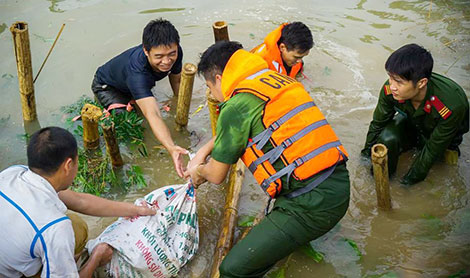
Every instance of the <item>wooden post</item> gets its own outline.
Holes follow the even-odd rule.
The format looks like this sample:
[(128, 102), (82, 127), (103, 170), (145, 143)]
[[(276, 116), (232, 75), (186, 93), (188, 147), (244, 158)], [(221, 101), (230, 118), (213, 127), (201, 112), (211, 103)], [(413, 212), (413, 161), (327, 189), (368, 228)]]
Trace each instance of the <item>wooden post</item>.
[(191, 102), (194, 80), (195, 74), (198, 68), (193, 64), (189, 63), (185, 63), (182, 72), (180, 85), (179, 89), (176, 116), (175, 120), (177, 124), (176, 129), (180, 130), (188, 124), (188, 118), (189, 110)]
[[(238, 162), (232, 166), (229, 182), (228, 192), (224, 209), (224, 215), (217, 245), (215, 251), (210, 278), (217, 278), (220, 276), (219, 271), (219, 267), (222, 261), (233, 245), (233, 241), (234, 231), (237, 223), (238, 213), (237, 209), (238, 205), (239, 196), (244, 177), (245, 167), (242, 161), (238, 159)], [(216, 134), (216, 127), (218, 118), (217, 107), (219, 103), (211, 94), (209, 88), (206, 93), (210, 115), (212, 131), (214, 137)], [(213, 24), (214, 37), (216, 42), (223, 40), (229, 41), (227, 23), (224, 21), (218, 21)]]
[(207, 89), (206, 94), (210, 116), (211, 125), (212, 131), (212, 135), (215, 136), (216, 134), (216, 128), (218, 117), (218, 107), (217, 107), (220, 102), (213, 97), (210, 92), (210, 89)]
[(389, 210), (392, 208), (391, 203), (390, 191), (389, 182), (387, 148), (384, 144), (376, 144), (371, 148), (372, 152), (371, 156), (372, 160), (373, 170), (376, 186), (376, 190), (378, 207), (383, 210)]
[(107, 154), (108, 154), (111, 160), (111, 164), (115, 167), (119, 167), (123, 165), (124, 164), (121, 156), (119, 146), (116, 139), (114, 123), (112, 122), (110, 123), (112, 124), (108, 126), (103, 123), (101, 125), (106, 145)]
[(102, 116), (102, 112), (100, 108), (94, 105), (86, 103), (81, 111), (81, 115), (83, 126), (83, 134), (84, 148), (91, 150), (95, 149), (99, 147), (99, 141), (98, 122), (101, 116)]
[(36, 106), (35, 101), (32, 70), (30, 46), (29, 38), (28, 23), (19, 21), (12, 24), (10, 28), (13, 38), (16, 60), (20, 95), (22, 106), (23, 119), (26, 121), (32, 121), (37, 119)]
[(223, 259), (230, 250), (233, 244), (234, 230), (237, 224), (238, 212), (237, 208), (238, 206), (239, 196), (243, 182), (245, 166), (240, 159), (237, 163), (232, 165), (232, 169), (230, 175), (228, 192), (226, 196), (226, 203), (225, 203), (223, 220), (219, 237), (213, 258), (213, 261), (210, 278), (215, 278), (219, 277), (219, 267)]
[(213, 30), (214, 34), (215, 42), (221, 41), (222, 40), (229, 41), (228, 28), (227, 23), (224, 21), (217, 21), (213, 23)]

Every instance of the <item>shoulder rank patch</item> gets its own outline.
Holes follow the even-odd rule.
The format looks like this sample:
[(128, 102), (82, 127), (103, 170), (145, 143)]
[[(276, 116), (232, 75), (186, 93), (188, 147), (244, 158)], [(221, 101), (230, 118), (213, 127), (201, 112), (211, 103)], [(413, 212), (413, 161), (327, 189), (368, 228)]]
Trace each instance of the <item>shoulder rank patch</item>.
[(452, 113), (452, 111), (445, 106), (436, 96), (431, 96), (430, 101), (432, 105), (439, 113), (443, 119), (447, 119)]
[(390, 85), (385, 85), (384, 88), (384, 94), (387, 96), (391, 94), (392, 94), (390, 87)]

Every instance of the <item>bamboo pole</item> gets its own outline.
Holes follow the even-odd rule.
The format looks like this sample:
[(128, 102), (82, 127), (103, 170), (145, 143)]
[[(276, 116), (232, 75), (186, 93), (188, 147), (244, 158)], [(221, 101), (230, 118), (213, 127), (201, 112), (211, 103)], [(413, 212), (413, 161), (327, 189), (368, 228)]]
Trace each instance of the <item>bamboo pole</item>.
[(217, 21), (213, 23), (213, 30), (214, 34), (215, 42), (222, 41), (222, 40), (229, 41), (228, 26), (226, 22), (224, 21)]
[(371, 156), (372, 160), (373, 170), (376, 186), (376, 190), (378, 207), (383, 210), (391, 210), (392, 207), (391, 202), (389, 182), (388, 167), (388, 160), (387, 153), (388, 151), (386, 146), (382, 144), (376, 144), (371, 148), (372, 152)]
[(238, 204), (241, 188), (243, 183), (245, 166), (240, 159), (236, 164), (232, 165), (229, 181), (229, 186), (224, 209), (224, 215), (220, 233), (219, 232), (219, 237), (213, 258), (213, 261), (210, 278), (216, 278), (220, 276), (219, 271), (219, 267), (223, 259), (230, 250), (233, 244), (234, 230), (237, 224), (238, 212)]
[(14, 44), (16, 60), (20, 95), (22, 106), (23, 119), (26, 121), (32, 121), (37, 119), (36, 105), (35, 102), (33, 79), (30, 45), (29, 38), (28, 25), (26, 22), (18, 21), (11, 25), (10, 30), (12, 34)]
[(177, 130), (181, 130), (185, 126), (188, 124), (188, 118), (189, 110), (191, 102), (194, 80), (197, 67), (193, 64), (189, 63), (185, 63), (183, 67), (179, 89), (176, 116), (175, 120), (177, 125)]
[(212, 131), (212, 135), (215, 136), (216, 134), (216, 128), (218, 117), (218, 105), (220, 102), (213, 97), (210, 92), (210, 89), (207, 89), (206, 94), (210, 116), (211, 125)]
[(99, 147), (99, 141), (98, 122), (101, 116), (102, 116), (102, 112), (100, 108), (94, 105), (86, 103), (83, 107), (81, 111), (81, 115), (83, 126), (83, 134), (84, 148), (91, 150), (95, 149)]
[[(227, 196), (224, 211), (224, 216), (222, 222), (222, 226), (215, 251), (210, 278), (217, 278), (220, 276), (219, 271), (219, 267), (223, 259), (232, 247), (233, 243), (234, 231), (237, 223), (238, 213), (237, 207), (238, 207), (239, 196), (243, 182), (245, 170), (245, 167), (240, 159), (236, 164), (232, 165)], [(210, 116), (213, 137), (216, 135), (216, 128), (218, 117), (218, 107), (219, 101), (212, 96), (209, 89), (206, 92)], [(213, 24), (214, 37), (216, 42), (223, 40), (229, 41), (227, 23), (224, 21), (218, 21)]]
[(62, 24), (62, 25), (57, 36), (56, 37), (53, 43), (44, 60), (36, 76), (33, 81), (34, 84), (36, 81), (44, 66), (47, 61), (59, 38), (65, 26), (65, 24)]
[(111, 160), (111, 164), (115, 167), (119, 167), (123, 165), (124, 164), (120, 152), (119, 146), (116, 139), (115, 131), (115, 127), (113, 122), (111, 122), (111, 125), (105, 125), (103, 122), (101, 125), (106, 145), (107, 154), (108, 154)]

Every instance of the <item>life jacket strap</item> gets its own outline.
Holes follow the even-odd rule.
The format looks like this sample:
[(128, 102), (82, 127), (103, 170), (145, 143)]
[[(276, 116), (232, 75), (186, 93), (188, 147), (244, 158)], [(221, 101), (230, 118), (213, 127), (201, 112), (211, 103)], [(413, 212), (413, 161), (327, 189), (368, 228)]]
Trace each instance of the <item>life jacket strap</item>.
[(292, 173), (295, 169), (311, 159), (312, 159), (321, 153), (329, 149), (334, 148), (341, 146), (341, 144), (339, 140), (322, 145), (311, 152), (295, 160), (290, 164), (263, 181), (261, 185), (264, 190), (269, 187), (271, 183), (285, 175), (287, 175), (287, 184), (289, 184), (289, 180)]
[(267, 128), (262, 132), (254, 137), (247, 147), (248, 148), (255, 144), (257, 144), (257, 148), (261, 150), (267, 142), (271, 137), (272, 133), (280, 127), (280, 126), (299, 113), (307, 109), (315, 106), (315, 104), (312, 100), (311, 102), (307, 102), (294, 108), (280, 118), (274, 122)]
[(341, 151), (339, 147), (337, 147), (337, 148), (340, 153), (340, 155), (336, 163), (321, 174), (313, 181), (306, 186), (298, 189), (285, 195), (288, 199), (294, 198), (311, 191), (328, 178), (334, 171), (336, 167), (339, 163), (340, 162), (340, 158), (342, 157), (344, 162), (348, 160), (347, 156)]
[(265, 154), (254, 161), (248, 166), (249, 170), (253, 173), (259, 165), (268, 160), (272, 164), (280, 157), (284, 150), (291, 146), (292, 144), (312, 131), (320, 127), (328, 124), (327, 120), (324, 119), (319, 121), (315, 122), (304, 128), (289, 138), (288, 138), (276, 147), (272, 149)]

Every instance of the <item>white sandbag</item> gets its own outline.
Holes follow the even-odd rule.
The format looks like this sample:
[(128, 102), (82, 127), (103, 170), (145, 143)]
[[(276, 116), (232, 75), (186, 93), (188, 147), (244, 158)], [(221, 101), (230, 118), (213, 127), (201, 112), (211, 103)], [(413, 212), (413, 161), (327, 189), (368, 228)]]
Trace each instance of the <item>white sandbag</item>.
[(106, 242), (116, 249), (109, 265), (109, 271), (115, 277), (175, 277), (183, 265), (191, 259), (198, 249), (199, 234), (195, 194), (194, 187), (190, 184), (182, 184), (163, 187), (151, 192), (142, 199), (135, 200), (135, 205), (145, 202), (157, 210), (156, 215), (152, 216), (139, 217), (131, 219), (120, 218), (106, 229), (95, 239), (88, 242), (86, 246), (90, 254), (95, 246), (102, 242)]

